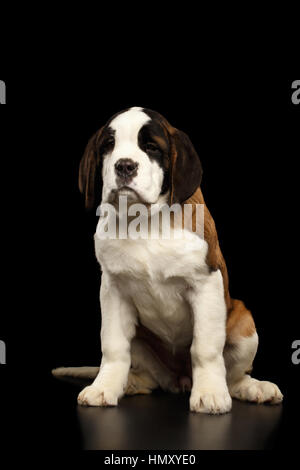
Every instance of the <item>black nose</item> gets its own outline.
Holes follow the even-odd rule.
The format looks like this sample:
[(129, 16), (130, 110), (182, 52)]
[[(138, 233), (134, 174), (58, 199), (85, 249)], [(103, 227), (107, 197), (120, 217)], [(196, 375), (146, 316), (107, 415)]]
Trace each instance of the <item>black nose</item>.
[(123, 158), (118, 160), (115, 165), (115, 170), (118, 176), (120, 177), (124, 177), (135, 176), (138, 165), (138, 163), (130, 159)]

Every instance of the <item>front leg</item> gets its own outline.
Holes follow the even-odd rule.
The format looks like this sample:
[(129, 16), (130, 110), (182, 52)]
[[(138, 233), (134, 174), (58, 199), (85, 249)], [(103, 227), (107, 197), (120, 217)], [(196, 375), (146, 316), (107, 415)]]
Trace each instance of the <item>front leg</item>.
[(107, 273), (103, 272), (100, 295), (102, 318), (101, 337), (102, 355), (102, 359), (99, 373), (92, 385), (85, 388), (78, 396), (78, 403), (82, 405), (93, 406), (116, 406), (119, 400), (123, 395), (127, 383), (131, 360), (130, 351), (130, 347), (131, 341), (135, 334), (135, 324), (136, 316), (134, 307), (133, 307)]
[(206, 280), (197, 284), (190, 290), (188, 299), (192, 308), (194, 324), (193, 335), (193, 339), (191, 349), (193, 384), (190, 400), (190, 407), (191, 411), (205, 413), (218, 414), (225, 413), (231, 410), (232, 401), (228, 391), (226, 380), (226, 372), (223, 355), (223, 350), (226, 338), (226, 307), (224, 297), (223, 279), (219, 270), (210, 274)]

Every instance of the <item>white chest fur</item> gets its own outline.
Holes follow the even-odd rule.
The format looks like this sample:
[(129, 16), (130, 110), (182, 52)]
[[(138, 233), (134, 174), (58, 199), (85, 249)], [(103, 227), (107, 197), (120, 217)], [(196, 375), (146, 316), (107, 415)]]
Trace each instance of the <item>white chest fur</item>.
[(188, 289), (192, 289), (194, 285), (204, 283), (209, 275), (209, 271), (205, 261), (207, 253), (207, 243), (193, 233), (185, 232), (184, 238), (167, 240), (141, 240), (99, 239), (95, 234), (95, 244), (96, 256), (103, 270), (118, 283), (119, 287), (135, 306), (141, 323), (156, 334), (175, 349), (188, 345), (191, 341), (193, 324), (189, 305), (186, 299), (186, 293)]

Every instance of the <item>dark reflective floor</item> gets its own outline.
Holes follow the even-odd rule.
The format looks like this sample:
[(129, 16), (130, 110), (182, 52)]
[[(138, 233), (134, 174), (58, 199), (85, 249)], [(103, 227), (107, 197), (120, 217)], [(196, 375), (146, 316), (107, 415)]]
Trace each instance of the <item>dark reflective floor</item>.
[[(68, 399), (68, 412), (72, 417), (77, 416), (78, 431), (80, 435), (79, 444), (83, 449), (98, 450), (148, 450), (191, 449), (208, 450), (212, 449), (227, 450), (256, 450), (273, 448), (281, 418), (282, 406), (253, 405), (234, 400), (232, 412), (226, 415), (218, 416), (212, 416), (190, 413), (188, 409), (188, 395), (173, 395), (157, 391), (151, 395), (128, 397), (123, 398), (118, 408), (94, 408), (77, 406), (74, 402), (76, 396), (82, 385), (75, 381), (66, 383), (55, 379), (56, 394), (61, 394), (64, 400)], [(60, 412), (60, 419), (65, 423), (65, 418)]]

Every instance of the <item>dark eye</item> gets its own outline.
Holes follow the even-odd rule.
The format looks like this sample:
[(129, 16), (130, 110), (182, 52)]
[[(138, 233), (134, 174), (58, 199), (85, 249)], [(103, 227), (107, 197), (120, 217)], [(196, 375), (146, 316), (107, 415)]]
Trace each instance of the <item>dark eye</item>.
[(102, 153), (110, 151), (113, 147), (115, 143), (115, 139), (112, 137), (104, 141), (104, 142), (101, 147), (101, 151)]
[(146, 151), (149, 152), (147, 151), (151, 152), (155, 152), (160, 150), (158, 146), (156, 146), (158, 145), (152, 142), (150, 142), (146, 144)]

